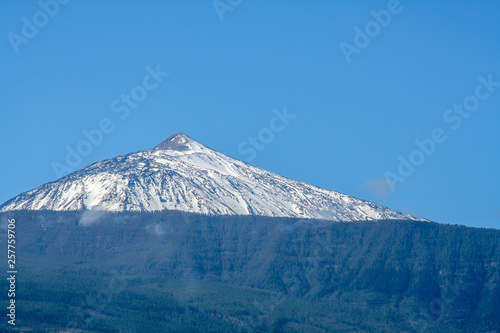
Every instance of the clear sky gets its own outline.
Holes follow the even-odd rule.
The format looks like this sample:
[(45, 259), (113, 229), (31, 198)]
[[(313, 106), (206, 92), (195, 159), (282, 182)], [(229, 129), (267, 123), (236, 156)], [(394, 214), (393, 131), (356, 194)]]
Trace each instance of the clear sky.
[[(152, 147), (176, 132), (183, 132), (214, 149), (286, 177), (344, 193), (438, 222), (500, 228), (500, 1), (267, 1), (260, 0), (180, 1), (16, 1), (0, 0), (1, 63), (0, 100), (0, 199), (2, 203), (16, 195), (58, 178), (64, 168), (75, 170), (96, 161)], [(71, 156), (72, 168), (66, 161), (69, 149), (79, 156)], [(83, 133), (94, 133), (93, 144)]]

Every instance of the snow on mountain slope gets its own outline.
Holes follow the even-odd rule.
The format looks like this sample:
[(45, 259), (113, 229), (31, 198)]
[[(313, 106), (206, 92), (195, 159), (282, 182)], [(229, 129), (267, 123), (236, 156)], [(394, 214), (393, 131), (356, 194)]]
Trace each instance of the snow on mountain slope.
[(373, 203), (285, 178), (270, 172), (252, 166), (211, 149), (181, 133), (176, 133), (152, 149), (113, 158), (95, 163), (58, 180), (19, 195), (0, 206), (0, 211), (19, 210), (53, 210), (57, 211), (76, 210), (134, 211), (176, 210), (208, 214), (233, 214), (326, 219), (340, 221), (348, 221), (382, 219), (417, 219), (409, 215), (401, 213)]

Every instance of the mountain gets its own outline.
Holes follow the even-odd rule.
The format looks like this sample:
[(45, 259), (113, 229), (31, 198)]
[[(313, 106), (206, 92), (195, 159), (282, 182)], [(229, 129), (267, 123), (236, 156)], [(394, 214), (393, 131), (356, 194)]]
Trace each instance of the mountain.
[(211, 215), (254, 215), (276, 217), (313, 218), (340, 221), (354, 221), (387, 219), (406, 220), (420, 220), (412, 216), (389, 209), (380, 205), (343, 194), (285, 178), (268, 171), (250, 165), (220, 153), (180, 133), (171, 136), (154, 148), (112, 158), (95, 163), (64, 177), (17, 196), (0, 206), (0, 211), (33, 210), (74, 211), (80, 210), (125, 211), (150, 212), (155, 211), (174, 210)]

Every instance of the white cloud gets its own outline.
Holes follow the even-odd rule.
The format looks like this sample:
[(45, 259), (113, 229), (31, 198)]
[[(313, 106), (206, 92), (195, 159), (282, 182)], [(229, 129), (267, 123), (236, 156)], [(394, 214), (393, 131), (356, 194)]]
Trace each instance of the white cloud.
[(390, 186), (389, 182), (384, 178), (378, 178), (376, 179), (367, 181), (361, 185), (361, 189), (367, 191), (374, 193), (377, 197), (385, 197), (391, 193), (392, 192)]
[(80, 226), (88, 226), (95, 223), (99, 222), (107, 213), (108, 212), (96, 210), (86, 210), (85, 212), (84, 210), (78, 222), (79, 227)]

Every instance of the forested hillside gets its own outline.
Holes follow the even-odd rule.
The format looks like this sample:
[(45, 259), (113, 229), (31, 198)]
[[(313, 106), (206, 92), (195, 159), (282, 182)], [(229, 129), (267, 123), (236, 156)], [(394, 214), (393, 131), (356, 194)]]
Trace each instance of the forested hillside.
[[(18, 262), (18, 325), (41, 331), (70, 328), (80, 328), (92, 332), (204, 331), (209, 332), (376, 332), (496, 332), (500, 330), (500, 231), (413, 221), (392, 221), (337, 223), (329, 221), (241, 216), (207, 216), (176, 212), (145, 213), (59, 212), (37, 212), (19, 211), (0, 214), (3, 231), (8, 217), (16, 219)], [(7, 281), (1, 280), (0, 288), (7, 291)], [(0, 246), (6, 248), (6, 236), (4, 232)], [(5, 320), (0, 327), (8, 329)]]

